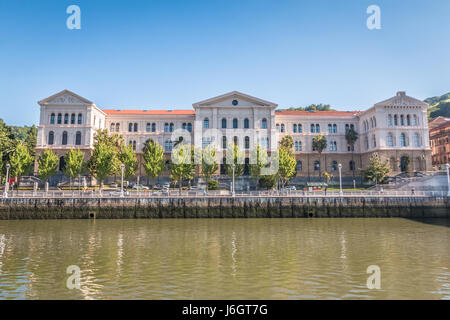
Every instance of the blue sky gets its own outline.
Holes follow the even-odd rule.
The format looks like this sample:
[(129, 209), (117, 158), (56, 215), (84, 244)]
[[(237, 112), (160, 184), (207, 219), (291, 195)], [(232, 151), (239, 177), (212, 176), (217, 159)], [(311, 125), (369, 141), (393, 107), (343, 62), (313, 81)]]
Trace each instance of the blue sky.
[[(388, 0), (307, 1), (225, 0), (192, 1), (160, 0), (137, 1), (63, 0), (0, 0), (0, 116), (10, 125), (30, 125), (39, 123), (39, 107), (37, 101), (65, 89), (71, 90), (93, 101), (101, 108), (190, 109), (195, 102), (234, 90), (240, 91), (278, 103), (280, 108), (308, 105), (314, 103), (327, 103), (339, 110), (361, 110), (392, 96), (400, 90), (421, 99), (450, 92), (450, 1)], [(66, 26), (66, 8), (73, 3), (81, 7), (81, 30), (69, 30)], [(367, 30), (367, 7), (373, 3), (381, 8), (381, 30)]]

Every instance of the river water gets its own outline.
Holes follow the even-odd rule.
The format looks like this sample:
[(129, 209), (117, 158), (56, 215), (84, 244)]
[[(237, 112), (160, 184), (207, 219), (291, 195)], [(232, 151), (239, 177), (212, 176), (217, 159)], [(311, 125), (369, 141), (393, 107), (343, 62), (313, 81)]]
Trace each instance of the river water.
[[(450, 299), (450, 220), (417, 221), (405, 219), (346, 218), (342, 219), (225, 219), (101, 220), (32, 220), (0, 221), (0, 299)], [(366, 272), (370, 265), (380, 266), (381, 289), (368, 289), (366, 283), (369, 276)], [(66, 270), (70, 265), (78, 266), (80, 271), (80, 289), (69, 289), (66, 282), (75, 283)]]

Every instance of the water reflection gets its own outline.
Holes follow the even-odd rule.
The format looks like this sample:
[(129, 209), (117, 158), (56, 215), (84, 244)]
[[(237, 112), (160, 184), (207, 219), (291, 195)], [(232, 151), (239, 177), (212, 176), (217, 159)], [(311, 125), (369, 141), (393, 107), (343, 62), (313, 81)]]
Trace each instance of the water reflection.
[[(221, 219), (168, 220), (84, 220), (0, 221), (0, 298), (35, 299), (279, 299), (450, 299), (450, 229), (443, 224), (433, 224), (403, 219)], [(382, 290), (369, 290), (366, 286), (368, 265), (379, 265), (382, 273)], [(66, 289), (66, 270), (69, 265), (78, 265), (81, 270), (81, 290)]]

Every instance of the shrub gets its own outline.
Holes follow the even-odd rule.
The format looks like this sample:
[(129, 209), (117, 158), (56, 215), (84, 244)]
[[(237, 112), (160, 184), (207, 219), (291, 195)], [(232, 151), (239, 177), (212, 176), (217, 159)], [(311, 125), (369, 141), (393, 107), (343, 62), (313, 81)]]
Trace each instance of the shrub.
[(209, 180), (208, 183), (208, 190), (218, 190), (219, 186), (218, 181), (214, 180)]

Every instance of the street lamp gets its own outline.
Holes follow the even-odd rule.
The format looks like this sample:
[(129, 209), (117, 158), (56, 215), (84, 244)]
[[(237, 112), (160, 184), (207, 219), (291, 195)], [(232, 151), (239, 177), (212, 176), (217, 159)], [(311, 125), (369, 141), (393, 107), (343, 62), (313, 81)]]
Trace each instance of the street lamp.
[(8, 182), (9, 178), (9, 174), (10, 164), (8, 164), (10, 163), (6, 164), (6, 175), (5, 186), (3, 196), (4, 198), (8, 198), (8, 194), (9, 180)]
[(124, 196), (123, 184), (123, 180), (125, 165), (123, 164), (121, 164), (121, 188), (120, 197), (123, 198)]
[(448, 191), (447, 196), (450, 197), (450, 166), (447, 162), (446, 167), (447, 173), (448, 187)]
[(232, 197), (236, 196), (235, 195), (235, 166), (234, 161), (231, 166), (232, 168)]
[(341, 174), (342, 164), (339, 163), (338, 165), (339, 173), (340, 189), (339, 195), (342, 197), (343, 196), (342, 183), (342, 176)]

